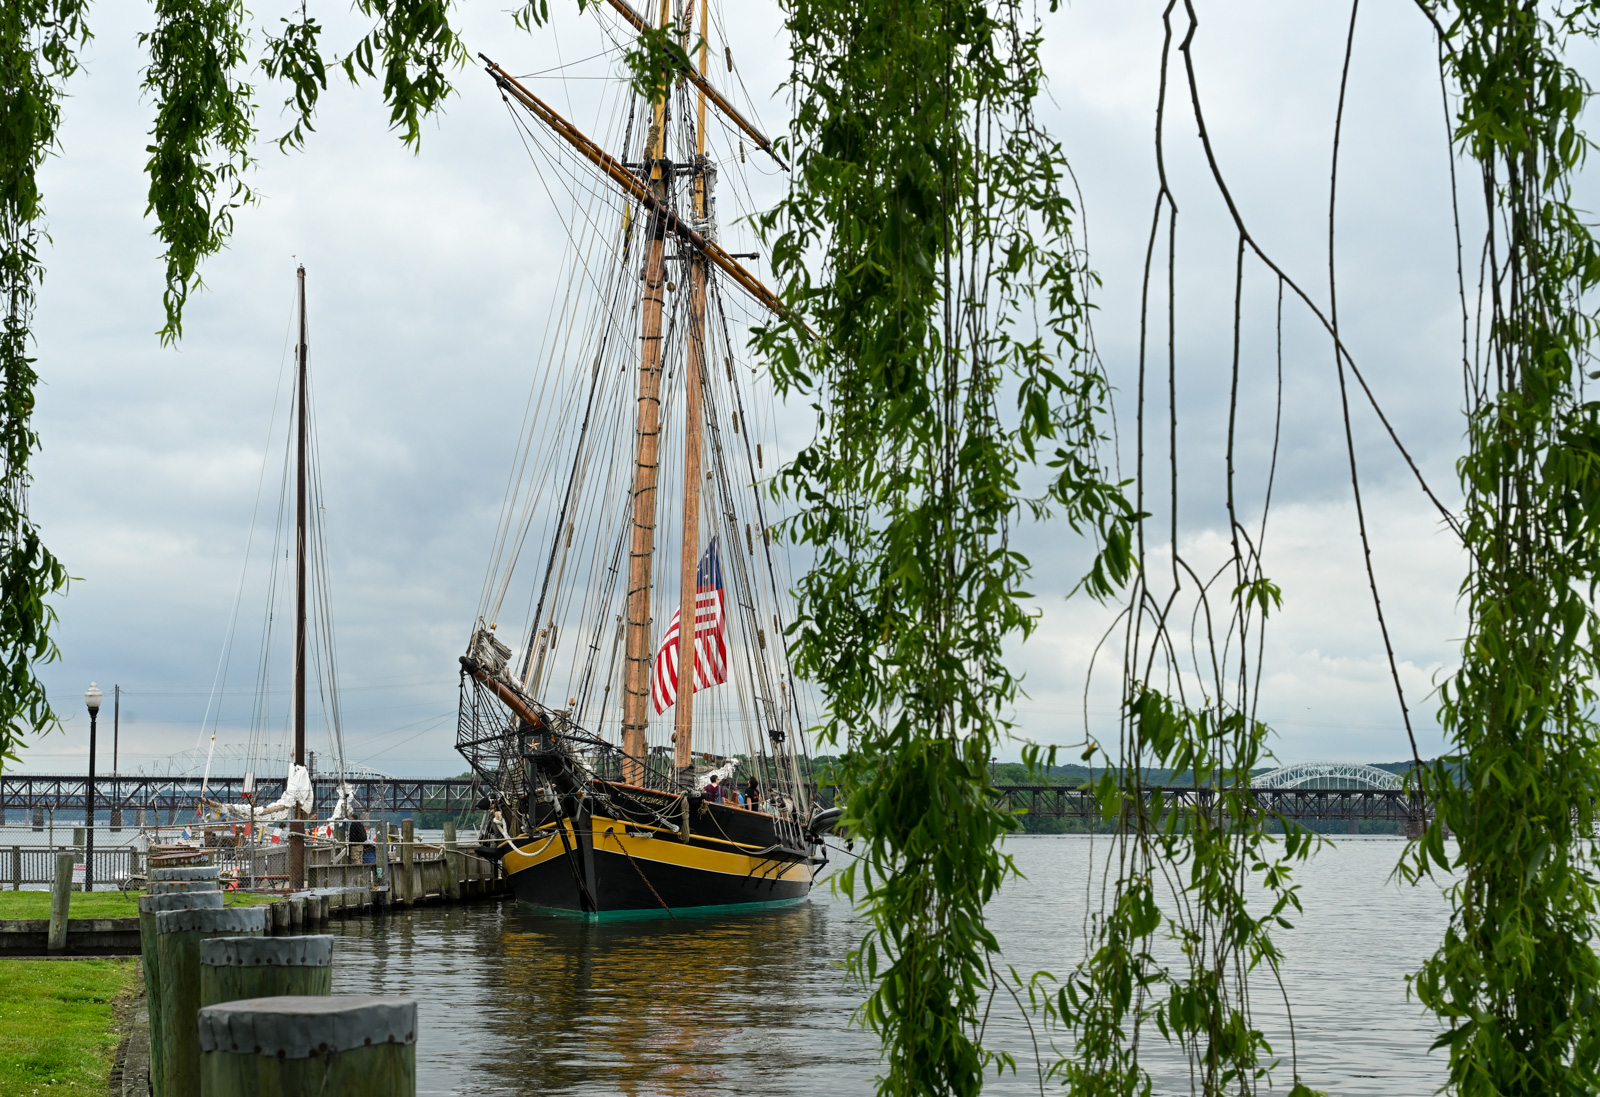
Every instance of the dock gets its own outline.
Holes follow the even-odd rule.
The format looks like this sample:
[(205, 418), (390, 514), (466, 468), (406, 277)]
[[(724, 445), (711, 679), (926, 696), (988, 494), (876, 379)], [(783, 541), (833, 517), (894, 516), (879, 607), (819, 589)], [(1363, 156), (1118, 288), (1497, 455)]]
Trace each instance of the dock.
[[(460, 846), (448, 824), (443, 842), (416, 841), (410, 819), (398, 826), (371, 823), (369, 843), (354, 844), (307, 837), (305, 889), (288, 888), (288, 845), (240, 844), (213, 830), (198, 844), (151, 844), (146, 852), (132, 845), (96, 851), (96, 869), (114, 870), (97, 879), (97, 889), (112, 892), (126, 885), (129, 895), (142, 890), (142, 880), (153, 868), (208, 864), (218, 867), (227, 893), (268, 909), (268, 933), (289, 934), (310, 931), (332, 919), (382, 915), (421, 906), (474, 902), (506, 894), (506, 881), (499, 863)], [(68, 919), (63, 949), (48, 949), (50, 919), (0, 919), (0, 956), (98, 956), (137, 955), (140, 950), (139, 919), (134, 916)], [(63, 853), (83, 857), (81, 830), (70, 845), (12, 849), (9, 863), (12, 888), (54, 881), (45, 872)]]

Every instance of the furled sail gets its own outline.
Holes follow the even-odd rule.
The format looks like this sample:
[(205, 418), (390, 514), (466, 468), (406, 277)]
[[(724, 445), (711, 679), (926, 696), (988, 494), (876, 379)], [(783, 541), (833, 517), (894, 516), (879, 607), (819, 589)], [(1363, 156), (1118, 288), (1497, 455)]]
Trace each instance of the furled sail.
[[(254, 821), (271, 821), (290, 818), (297, 807), (308, 816), (312, 813), (314, 804), (313, 786), (307, 767), (292, 764), (283, 795), (273, 803), (263, 806), (250, 803), (229, 804), (208, 800), (206, 805), (217, 811), (221, 817)], [(353, 799), (353, 791), (347, 783), (341, 793), (340, 804), (345, 803), (344, 792), (350, 792)]]

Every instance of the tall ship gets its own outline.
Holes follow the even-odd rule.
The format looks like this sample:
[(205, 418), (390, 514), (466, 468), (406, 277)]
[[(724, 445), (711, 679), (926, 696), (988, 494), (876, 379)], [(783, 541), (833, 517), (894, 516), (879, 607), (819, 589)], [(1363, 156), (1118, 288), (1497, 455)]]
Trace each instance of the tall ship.
[[(785, 642), (787, 572), (772, 532), (767, 479), (779, 420), (773, 395), (744, 357), (748, 329), (782, 306), (721, 238), (719, 195), (750, 203), (740, 170), (760, 158), (767, 173), (786, 170), (771, 142), (713, 79), (710, 41), (720, 17), (705, 0), (664, 0), (649, 15), (611, 0), (596, 5), (613, 62), (643, 31), (670, 25), (681, 44), (658, 97), (643, 96), (620, 70), (591, 98), (592, 114), (611, 130), (594, 139), (558, 109), (538, 91), (540, 74), (519, 77), (484, 57), (538, 174), (536, 193), (558, 202), (565, 236), (546, 273), (555, 287), (517, 448), (461, 673), (457, 746), (485, 788), (487, 850), (501, 861), (517, 900), (541, 911), (591, 916), (661, 916), (797, 902), (809, 894), (836, 811), (818, 807)], [(733, 73), (732, 51), (723, 45), (717, 57)]]

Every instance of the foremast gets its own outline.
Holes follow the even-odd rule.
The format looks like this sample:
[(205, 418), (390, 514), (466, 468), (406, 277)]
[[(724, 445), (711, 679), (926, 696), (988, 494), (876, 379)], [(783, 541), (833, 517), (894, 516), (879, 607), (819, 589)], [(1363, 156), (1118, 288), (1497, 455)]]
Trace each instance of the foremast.
[[(662, 210), (670, 207), (671, 165), (665, 161), (666, 92), (652, 106), (652, 122), (647, 139), (646, 160), (649, 165), (649, 188), (656, 201), (647, 225), (644, 290), (642, 301), (636, 437), (636, 462), (632, 494), (632, 516), (626, 625), (622, 732), (625, 782), (643, 784), (650, 696), (650, 602), (655, 533), (656, 492), (659, 475), (660, 431), (660, 397), (663, 355), (662, 330), (664, 303), (666, 225)], [(661, 0), (661, 22), (667, 22), (669, 0)]]

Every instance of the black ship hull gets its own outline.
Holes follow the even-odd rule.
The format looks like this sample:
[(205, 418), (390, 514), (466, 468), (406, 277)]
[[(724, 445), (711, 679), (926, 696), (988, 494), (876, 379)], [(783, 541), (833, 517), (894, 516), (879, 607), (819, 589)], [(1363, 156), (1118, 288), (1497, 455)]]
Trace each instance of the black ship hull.
[(751, 908), (800, 901), (810, 893), (816, 865), (796, 825), (772, 814), (621, 785), (597, 783), (598, 796), (584, 798), (577, 810), (558, 814), (555, 804), (540, 804), (527, 831), (498, 849), (517, 902), (545, 912), (597, 917), (673, 916), (733, 908)]

